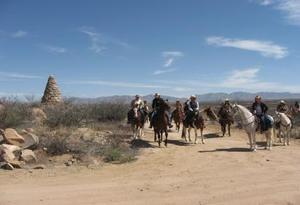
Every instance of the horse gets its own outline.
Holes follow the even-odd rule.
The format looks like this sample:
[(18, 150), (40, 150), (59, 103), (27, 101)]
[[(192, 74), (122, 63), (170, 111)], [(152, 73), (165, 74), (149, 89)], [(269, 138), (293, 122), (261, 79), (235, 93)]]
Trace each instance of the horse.
[(184, 138), (186, 142), (188, 142), (186, 134), (186, 131), (188, 131), (188, 134), (189, 142), (193, 141), (191, 139), (191, 133), (190, 135), (191, 129), (194, 129), (195, 136), (194, 140), (194, 144), (197, 144), (198, 140), (198, 128), (200, 131), (200, 135), (202, 144), (205, 144), (204, 136), (203, 135), (203, 131), (205, 127), (204, 120), (200, 113), (204, 111), (198, 111), (193, 117), (192, 119), (188, 121), (186, 117), (183, 122), (182, 138)]
[(279, 136), (280, 142), (282, 142), (281, 138), (283, 135), (283, 146), (290, 145), (290, 139), (292, 126), (292, 122), (290, 118), (284, 113), (278, 112), (276, 111), (275, 113), (279, 120)]
[(144, 128), (145, 121), (145, 117), (141, 110), (140, 110), (136, 107), (132, 109), (132, 119), (130, 120), (131, 126), (133, 133), (133, 139), (139, 139), (144, 136), (143, 128)]
[(164, 102), (159, 108), (156, 112), (157, 113), (153, 116), (152, 123), (154, 130), (154, 141), (156, 141), (158, 142), (158, 146), (160, 147), (163, 140), (163, 135), (165, 135), (165, 139), (164, 142), (166, 147), (167, 147), (168, 141), (168, 118), (166, 112), (166, 111), (170, 109), (169, 105), (168, 104)]
[(221, 126), (222, 136), (223, 137), (225, 136), (226, 132), (227, 129), (228, 131), (228, 135), (231, 136), (231, 126), (234, 122), (232, 113), (230, 109), (228, 108), (222, 107), (219, 112), (218, 114), (219, 118), (219, 122)]
[(181, 123), (183, 122), (184, 117), (184, 113), (182, 109), (180, 108), (176, 108), (172, 113), (171, 117), (174, 121), (176, 126), (176, 129), (179, 133)]
[[(247, 134), (249, 139), (250, 149), (251, 151), (255, 151), (257, 150), (256, 139), (256, 130), (259, 125), (258, 124), (256, 118), (256, 116), (251, 113), (248, 109), (241, 105), (235, 104), (234, 103), (233, 108), (234, 112), (238, 114), (241, 120), (241, 123), (243, 128)], [(272, 148), (272, 133), (274, 136), (274, 127), (273, 129), (274, 119), (270, 116), (266, 116), (270, 119), (272, 126), (264, 132), (266, 139), (266, 145), (265, 149), (271, 150)]]

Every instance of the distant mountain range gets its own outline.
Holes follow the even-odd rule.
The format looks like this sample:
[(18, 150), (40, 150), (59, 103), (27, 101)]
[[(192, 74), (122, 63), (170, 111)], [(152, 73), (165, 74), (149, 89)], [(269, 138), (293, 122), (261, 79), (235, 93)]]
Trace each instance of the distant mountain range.
[[(259, 95), (263, 97), (263, 99), (268, 100), (278, 100), (285, 99), (283, 100), (292, 99), (300, 99), (300, 93), (278, 92), (261, 92), (257, 93), (241, 92), (235, 92), (231, 93), (213, 93), (201, 94), (197, 95), (199, 101), (204, 102), (218, 102), (222, 101), (227, 98), (231, 100), (232, 101), (247, 101), (251, 100), (251, 101), (256, 97), (254, 96)], [(113, 95), (115, 96), (111, 96), (92, 98), (81, 98), (75, 97), (67, 98), (73, 102), (78, 103), (97, 103), (97, 102), (128, 103), (134, 98), (134, 96), (126, 95)], [(177, 100), (184, 101), (187, 99), (185, 98), (179, 98), (171, 96), (162, 96), (163, 99), (167, 99), (171, 102), (175, 102)], [(151, 102), (153, 98), (153, 95), (145, 95), (147, 96), (142, 96), (144, 100)]]

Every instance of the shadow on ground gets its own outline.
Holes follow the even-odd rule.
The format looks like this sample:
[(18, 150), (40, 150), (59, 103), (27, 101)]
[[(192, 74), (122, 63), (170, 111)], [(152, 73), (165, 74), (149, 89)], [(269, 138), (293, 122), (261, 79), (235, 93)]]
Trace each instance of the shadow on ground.
[(204, 153), (219, 152), (253, 152), (248, 148), (219, 148), (221, 149), (209, 150), (197, 151), (200, 153)]
[(153, 145), (149, 142), (151, 141), (140, 139), (135, 139), (137, 140), (132, 140), (130, 143), (130, 147), (135, 149), (144, 148), (153, 148), (158, 147)]
[(209, 139), (212, 138), (220, 138), (221, 136), (220, 137), (218, 133), (210, 133), (202, 135), (205, 136), (203, 137)]
[(172, 144), (178, 146), (189, 146), (190, 144), (183, 141), (177, 140), (168, 139), (168, 144)]

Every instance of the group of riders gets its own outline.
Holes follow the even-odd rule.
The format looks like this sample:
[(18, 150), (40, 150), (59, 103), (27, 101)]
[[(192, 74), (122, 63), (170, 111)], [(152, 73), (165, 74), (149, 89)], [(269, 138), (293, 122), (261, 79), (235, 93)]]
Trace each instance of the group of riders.
[[(133, 109), (137, 109), (141, 114), (145, 118), (149, 117), (150, 123), (150, 128), (152, 128), (153, 122), (156, 116), (162, 105), (168, 104), (168, 100), (164, 100), (159, 93), (155, 93), (154, 98), (152, 102), (152, 109), (151, 113), (147, 101), (143, 100), (140, 95), (136, 95), (134, 100), (132, 100), (131, 104), (131, 108), (128, 114), (128, 123), (132, 122), (133, 116)], [(178, 99), (176, 102), (176, 108), (179, 112), (183, 113), (183, 122), (189, 123), (197, 116), (201, 117), (199, 103), (196, 96), (192, 95), (183, 105), (181, 103)], [(262, 101), (262, 96), (256, 96), (254, 101), (250, 109), (252, 113), (256, 116), (261, 132), (267, 130), (271, 124), (271, 119), (269, 119), (267, 113), (269, 109), (267, 105)], [(219, 119), (221, 120), (226, 117), (223, 115), (232, 116), (228, 113), (233, 113), (233, 107), (228, 98), (222, 104), (218, 112)], [(292, 118), (291, 114), (291, 110), (287, 103), (282, 99), (277, 106), (276, 111), (286, 114), (289, 118)], [(170, 110), (164, 110), (166, 116), (168, 120), (168, 124), (169, 128), (173, 128), (172, 121), (172, 117)], [(300, 112), (299, 102), (295, 102), (293, 109), (297, 112)], [(230, 117), (226, 120), (232, 120), (233, 124), (233, 115), (231, 119)]]

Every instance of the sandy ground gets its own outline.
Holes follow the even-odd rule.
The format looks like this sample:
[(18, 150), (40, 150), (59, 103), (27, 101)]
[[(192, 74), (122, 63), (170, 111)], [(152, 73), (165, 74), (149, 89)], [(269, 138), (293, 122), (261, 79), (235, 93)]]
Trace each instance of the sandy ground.
[(35, 205), (39, 204), (46, 205), (64, 205), (121, 204), (196, 204), (200, 205), (211, 204), (228, 204), (232, 205), (251, 204), (271, 205), (278, 204), (295, 205), (300, 204), (300, 143), (294, 140), (290, 147), (275, 146), (272, 151), (265, 151), (261, 146), (256, 153), (248, 152), (247, 137), (239, 130), (234, 130), (232, 137), (219, 138), (215, 135), (216, 127), (211, 125), (205, 131), (207, 137), (205, 145), (188, 145), (183, 142), (177, 133), (170, 133), (170, 143), (168, 148), (158, 148), (152, 137), (152, 133), (148, 130), (144, 142), (148, 147), (142, 149), (137, 161), (120, 165), (107, 164), (97, 169), (92, 169), (84, 167), (65, 167), (53, 169), (37, 170), (31, 172), (24, 170), (12, 171), (0, 171), (0, 205)]

